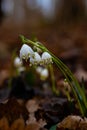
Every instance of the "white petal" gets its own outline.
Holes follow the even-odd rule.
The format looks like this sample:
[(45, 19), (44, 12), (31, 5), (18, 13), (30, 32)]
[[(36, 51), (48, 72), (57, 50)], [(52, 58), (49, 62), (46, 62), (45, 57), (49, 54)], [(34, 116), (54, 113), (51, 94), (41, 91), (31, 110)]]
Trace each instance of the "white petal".
[(20, 59), (26, 59), (27, 60), (30, 56), (31, 54), (32, 56), (34, 52), (31, 47), (26, 44), (23, 44), (23, 45), (20, 50)]

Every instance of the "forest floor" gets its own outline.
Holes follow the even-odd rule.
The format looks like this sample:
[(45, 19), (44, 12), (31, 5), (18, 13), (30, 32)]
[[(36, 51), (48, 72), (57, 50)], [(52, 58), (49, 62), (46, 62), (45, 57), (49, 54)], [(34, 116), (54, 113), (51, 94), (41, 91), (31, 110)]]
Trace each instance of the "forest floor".
[[(15, 76), (13, 72), (16, 70), (12, 70), (12, 59), (11, 55), (13, 50), (17, 49), (17, 55), (18, 53), (19, 55), (19, 50), (18, 49), (20, 49), (21, 43), (16, 33), (17, 32), (7, 34), (8, 28), (4, 28), (6, 29), (1, 33), (0, 34), (1, 41), (0, 48), (0, 129), (5, 130), (60, 130), (66, 130), (64, 129), (73, 130), (78, 130), (76, 129), (82, 130), (82, 129), (86, 130), (87, 124), (87, 119), (81, 117), (79, 110), (77, 106), (76, 101), (72, 95), (71, 89), (70, 92), (72, 99), (72, 103), (68, 100), (64, 90), (64, 78), (56, 66), (54, 64), (54, 71), (56, 88), (61, 92), (58, 96), (53, 93), (51, 89), (51, 82), (50, 77), (45, 81), (44, 82), (37, 78), (32, 85), (30, 81), (31, 73), (32, 72), (25, 72)], [(81, 82), (82, 78), (84, 78), (85, 89), (86, 88), (87, 82), (87, 61), (86, 63), (87, 55), (87, 27), (82, 25), (78, 25), (70, 28), (61, 27), (47, 28), (46, 27), (42, 29), (38, 29), (38, 31), (34, 31), (34, 30), (30, 32), (20, 31), (23, 29), (19, 29), (18, 33), (22, 32), (26, 37), (32, 37), (33, 31), (35, 36), (41, 42), (67, 65), (78, 79), (79, 83)], [(11, 83), (9, 88), (9, 79), (11, 79)], [(28, 81), (26, 80), (26, 76), (29, 76)], [(37, 76), (40, 77), (38, 75), (34, 74)]]

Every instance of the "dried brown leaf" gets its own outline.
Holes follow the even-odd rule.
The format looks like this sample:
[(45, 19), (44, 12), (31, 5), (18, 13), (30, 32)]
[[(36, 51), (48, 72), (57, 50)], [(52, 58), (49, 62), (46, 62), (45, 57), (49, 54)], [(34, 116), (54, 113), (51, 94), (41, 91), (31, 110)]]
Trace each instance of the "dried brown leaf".
[(40, 130), (40, 127), (38, 123), (33, 123), (28, 125), (27, 125), (25, 129), (26, 130)]
[(62, 122), (58, 123), (57, 128), (57, 130), (66, 130), (64, 129), (73, 130), (87, 130), (87, 118), (84, 118), (84, 119), (79, 116), (75, 116), (71, 115), (73, 116), (69, 116), (65, 118)]
[(38, 121), (40, 128), (42, 128), (47, 124), (45, 120), (41, 119)]
[(0, 130), (9, 130), (9, 125), (6, 117), (3, 117), (0, 121)]
[(15, 120), (11, 126), (10, 130), (24, 130), (25, 124), (24, 125), (24, 120), (22, 118), (18, 118), (20, 119)]

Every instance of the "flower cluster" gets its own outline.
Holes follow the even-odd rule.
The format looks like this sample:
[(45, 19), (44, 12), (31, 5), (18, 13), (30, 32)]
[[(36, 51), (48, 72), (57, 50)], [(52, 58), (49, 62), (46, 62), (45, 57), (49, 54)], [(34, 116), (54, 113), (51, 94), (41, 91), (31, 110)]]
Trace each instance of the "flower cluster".
[(27, 61), (28, 59), (30, 63), (30, 65), (47, 65), (51, 63), (52, 63), (52, 59), (51, 55), (47, 52), (43, 52), (41, 56), (38, 52), (35, 52), (29, 45), (25, 44), (24, 43), (20, 50), (20, 58), (21, 60), (24, 59)]

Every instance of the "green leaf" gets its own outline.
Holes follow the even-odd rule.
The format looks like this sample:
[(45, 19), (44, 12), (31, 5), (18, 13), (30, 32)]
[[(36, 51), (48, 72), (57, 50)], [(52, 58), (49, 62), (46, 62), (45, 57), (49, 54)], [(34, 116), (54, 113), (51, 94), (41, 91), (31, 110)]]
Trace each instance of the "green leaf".
[(54, 125), (49, 129), (52, 130), (56, 130), (57, 124), (55, 125)]

